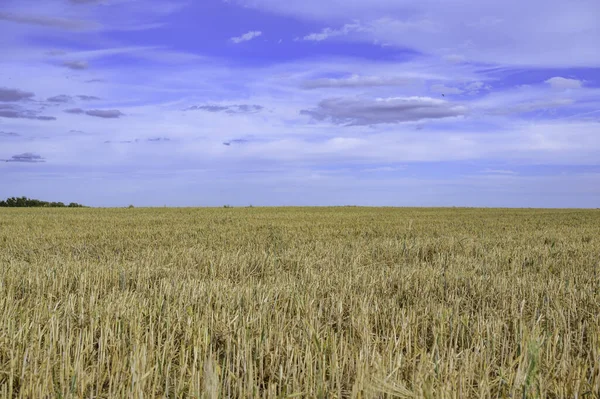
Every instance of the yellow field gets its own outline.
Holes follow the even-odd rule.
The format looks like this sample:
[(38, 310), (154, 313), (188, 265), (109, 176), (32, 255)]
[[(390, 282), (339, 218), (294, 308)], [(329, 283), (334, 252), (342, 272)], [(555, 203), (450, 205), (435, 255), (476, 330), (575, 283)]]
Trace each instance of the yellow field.
[(232, 209), (0, 209), (0, 397), (172, 398), (179, 397), (285, 398), (376, 397), (424, 398), (599, 398), (600, 388), (600, 211), (533, 210), (321, 208), (236, 208)]

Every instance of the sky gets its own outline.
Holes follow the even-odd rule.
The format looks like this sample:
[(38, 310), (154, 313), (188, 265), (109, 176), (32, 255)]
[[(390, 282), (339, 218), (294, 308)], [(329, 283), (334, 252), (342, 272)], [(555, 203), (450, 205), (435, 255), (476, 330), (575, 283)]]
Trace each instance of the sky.
[(538, 207), (600, 208), (600, 4), (599, 0), (447, 0), (306, 0), (295, 2), (276, 0), (0, 0), (0, 198), (23, 196), (49, 201), (77, 202), (92, 206), (301, 206), (310, 205)]

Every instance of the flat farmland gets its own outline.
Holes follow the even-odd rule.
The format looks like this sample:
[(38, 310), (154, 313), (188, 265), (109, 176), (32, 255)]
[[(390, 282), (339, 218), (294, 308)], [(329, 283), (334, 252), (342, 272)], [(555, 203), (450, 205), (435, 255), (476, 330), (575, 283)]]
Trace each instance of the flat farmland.
[(384, 398), (599, 398), (600, 388), (600, 210), (583, 210), (373, 208), (341, 207), (337, 208), (105, 209), (0, 209), (0, 397), (166, 398), (287, 398)]

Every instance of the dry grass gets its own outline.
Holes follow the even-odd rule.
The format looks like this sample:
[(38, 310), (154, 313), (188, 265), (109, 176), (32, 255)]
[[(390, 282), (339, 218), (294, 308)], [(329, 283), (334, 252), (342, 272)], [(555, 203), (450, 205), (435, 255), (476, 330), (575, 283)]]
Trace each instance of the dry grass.
[(123, 398), (192, 397), (273, 398), (295, 397), (506, 398), (599, 398), (600, 386), (600, 211), (322, 208), (324, 209), (0, 209), (0, 397), (119, 397)]

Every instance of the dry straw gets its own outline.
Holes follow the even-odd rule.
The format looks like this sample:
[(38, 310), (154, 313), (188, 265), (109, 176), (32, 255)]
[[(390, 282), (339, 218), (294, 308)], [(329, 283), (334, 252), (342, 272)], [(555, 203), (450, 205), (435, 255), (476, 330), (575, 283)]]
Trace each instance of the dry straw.
[(0, 209), (0, 397), (167, 398), (187, 397), (208, 398), (319, 398), (342, 397), (369, 398), (598, 398), (600, 387), (600, 297), (597, 272), (600, 252), (600, 213), (596, 211), (537, 210), (409, 209), (330, 208), (324, 209), (222, 209)]

